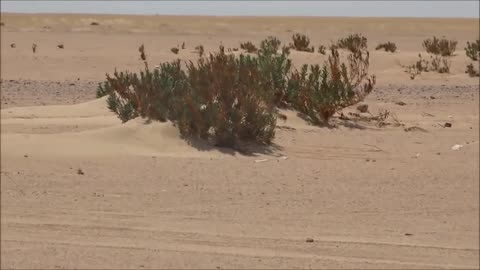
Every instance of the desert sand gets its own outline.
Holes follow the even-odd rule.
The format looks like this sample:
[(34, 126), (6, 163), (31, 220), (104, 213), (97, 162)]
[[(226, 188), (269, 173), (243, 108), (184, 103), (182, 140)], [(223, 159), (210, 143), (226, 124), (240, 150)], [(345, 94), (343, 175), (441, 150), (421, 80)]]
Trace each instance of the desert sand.
[[(477, 19), (298, 18), (152, 16), (1, 14), (1, 49), (1, 268), (94, 268), (99, 269), (198, 268), (370, 268), (394, 269), (479, 268), (479, 80), (464, 73), (468, 60), (463, 50), (466, 42), (478, 39), (479, 25)], [(115, 69), (137, 71), (143, 67), (137, 47), (144, 43), (150, 64), (176, 59), (195, 60), (194, 47), (202, 43), (208, 53), (221, 45), (238, 48), (241, 41), (259, 42), (268, 35), (275, 35), (287, 44), (294, 32), (306, 33), (317, 46), (356, 32), (367, 36), (372, 60), (370, 71), (377, 76), (378, 86), (366, 100), (372, 114), (386, 108), (402, 124), (377, 127), (375, 123), (338, 121), (335, 128), (311, 126), (291, 111), (286, 111), (287, 121), (279, 121), (273, 146), (248, 155), (224, 149), (186, 144), (172, 125), (135, 119), (124, 124), (106, 108), (105, 99), (95, 99), (96, 85)], [(424, 73), (412, 81), (401, 66), (413, 63), (423, 50), (421, 40), (434, 35), (456, 39), (458, 43), (450, 74)], [(297, 66), (303, 63), (324, 63), (324, 55), (292, 51), (291, 57)], [(394, 41), (400, 50), (393, 54), (373, 50), (378, 42)], [(169, 49), (183, 43), (188, 47), (175, 56)], [(464, 145), (457, 151), (450, 149), (455, 144)], [(37, 53), (32, 53), (32, 43), (37, 44)], [(55, 47), (61, 43), (66, 47), (62, 50)], [(452, 128), (443, 127), (447, 121)]]

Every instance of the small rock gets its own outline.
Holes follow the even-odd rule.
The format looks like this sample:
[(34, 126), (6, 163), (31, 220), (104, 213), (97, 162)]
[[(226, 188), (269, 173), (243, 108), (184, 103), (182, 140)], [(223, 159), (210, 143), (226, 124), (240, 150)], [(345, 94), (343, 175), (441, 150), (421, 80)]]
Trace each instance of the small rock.
[(447, 122), (447, 123), (444, 124), (444, 128), (445, 127), (451, 128), (452, 126), (452, 124)]
[(438, 155), (441, 155), (441, 153), (439, 152), (435, 153)]
[(455, 145), (454, 145), (450, 148), (455, 151), (456, 151), (460, 150), (463, 146), (464, 145), (457, 144)]
[(361, 113), (365, 113), (368, 112), (368, 104), (361, 104), (357, 106), (357, 110), (361, 112)]
[(430, 96), (430, 99), (437, 99), (433, 96)]
[(26, 158), (28, 158), (28, 155), (26, 154), (23, 156)]
[(405, 236), (412, 236), (414, 234), (409, 233), (405, 233)]
[(260, 160), (255, 160), (255, 163), (265, 162), (269, 160), (267, 159), (258, 159)]
[(82, 175), (84, 175), (84, 173), (82, 169), (78, 169), (77, 172), (77, 174)]
[(314, 239), (312, 238), (307, 238), (306, 241), (308, 243), (313, 243), (314, 241)]
[(400, 106), (404, 106), (407, 105), (405, 102), (401, 101), (394, 103), (398, 105)]

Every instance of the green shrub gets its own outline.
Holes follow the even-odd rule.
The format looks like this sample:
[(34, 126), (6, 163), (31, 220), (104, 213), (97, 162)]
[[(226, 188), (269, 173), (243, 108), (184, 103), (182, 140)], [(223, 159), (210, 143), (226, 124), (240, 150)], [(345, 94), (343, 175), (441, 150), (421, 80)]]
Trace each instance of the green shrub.
[(233, 55), (227, 55), (222, 51), (205, 59), (200, 59), (196, 65), (191, 62), (187, 67), (188, 73), (188, 91), (184, 98), (184, 110), (177, 122), (180, 132), (187, 137), (193, 136), (198, 138), (210, 140), (217, 146), (233, 146), (242, 141), (253, 141), (267, 144), (271, 142), (275, 133), (276, 119), (275, 106), (273, 102), (273, 96), (271, 91), (266, 91), (262, 76), (258, 67), (258, 59), (254, 57), (241, 55), (237, 58)]
[(310, 43), (310, 40), (306, 35), (297, 33), (292, 36), (293, 44), (290, 44), (290, 47), (298, 51), (310, 52), (314, 52), (314, 48), (313, 47), (309, 47)]
[(363, 53), (359, 51), (348, 56), (348, 66), (344, 63), (340, 63), (340, 57), (337, 50), (332, 49), (332, 54), (328, 57), (328, 62), (321, 67), (318, 65), (303, 65), (300, 71), (293, 72), (288, 84), (288, 92), (293, 108), (305, 114), (312, 123), (318, 124), (327, 122), (335, 113), (344, 108), (355, 104), (363, 100), (372, 90), (376, 81), (375, 76), (368, 76), (369, 58), (369, 53)]
[(107, 99), (107, 106), (109, 110), (117, 114), (118, 118), (124, 123), (134, 118), (138, 117), (137, 113), (134, 109), (132, 102), (128, 100), (123, 100), (118, 97), (115, 93), (112, 93)]
[(288, 78), (292, 65), (291, 59), (288, 59), (289, 53), (289, 48), (284, 47), (281, 54), (278, 54), (274, 47), (266, 43), (262, 43), (262, 46), (257, 54), (258, 60), (258, 67), (262, 77), (263, 83), (265, 86), (266, 91), (270, 91), (273, 92), (275, 99), (275, 103), (277, 106), (284, 107), (288, 101), (286, 99), (286, 87), (288, 82)]
[(280, 44), (271, 38), (264, 42), (256, 55), (242, 55), (226, 54), (222, 45), (219, 52), (200, 59), (195, 63), (190, 61), (183, 70), (180, 60), (162, 64), (151, 72), (147, 64), (140, 74), (114, 71), (113, 76), (107, 75), (107, 81), (98, 85), (97, 96), (108, 95), (107, 106), (124, 122), (139, 116), (153, 120), (169, 121), (178, 128), (182, 136), (187, 139), (196, 138), (207, 140), (218, 146), (234, 147), (242, 142), (270, 143), (274, 137), (277, 116), (281, 116), (278, 112), (278, 108), (283, 106), (293, 108), (307, 115), (312, 122), (316, 124), (327, 121), (335, 112), (360, 101), (372, 90), (375, 83), (375, 76), (368, 76), (368, 53), (359, 52), (348, 55), (348, 64), (340, 63), (339, 51), (333, 50), (325, 66), (303, 66), (300, 72), (292, 69), (292, 64), (287, 49), (283, 48), (281, 53), (276, 52)]
[(465, 49), (467, 57), (469, 57), (471, 60), (476, 61), (480, 58), (480, 40), (475, 40), (477, 41), (470, 43), (471, 42), (467, 42), (467, 46)]
[(281, 44), (280, 40), (279, 40), (275, 37), (274, 37), (271, 36), (266, 39), (262, 41), (260, 46), (260, 50), (267, 51), (271, 51), (271, 52), (276, 54)]
[(274, 136), (276, 121), (275, 105), (273, 101), (273, 91), (267, 91), (265, 81), (260, 71), (258, 57), (240, 55), (237, 59), (234, 55), (226, 55), (222, 47), (220, 52), (198, 60), (197, 65), (192, 62), (188, 63), (186, 72), (182, 70), (179, 60), (169, 63), (162, 64), (152, 72), (147, 67), (139, 75), (130, 73), (115, 72), (113, 77), (107, 76), (107, 81), (113, 90), (107, 102), (109, 109), (116, 113), (123, 122), (138, 116), (161, 121), (172, 121), (179, 129), (181, 134), (186, 138), (196, 137), (212, 141), (217, 146), (233, 146), (242, 141), (252, 141), (260, 143), (270, 143)]
[(102, 83), (99, 83), (97, 88), (96, 95), (97, 98), (100, 98), (109, 94), (112, 92), (112, 89), (108, 81), (104, 81), (102, 86)]
[(378, 50), (382, 49), (387, 52), (391, 52), (394, 53), (396, 51), (397, 47), (395, 43), (391, 42), (387, 42), (385, 43), (380, 43), (376, 48), (376, 50)]
[(368, 49), (367, 48), (367, 38), (363, 36), (360, 34), (352, 34), (348, 36), (349, 37), (339, 39), (337, 42), (336, 47), (341, 48), (339, 49), (344, 49), (348, 50), (353, 53), (356, 53), (360, 51)]
[(445, 56), (452, 56), (456, 48), (457, 42), (458, 41), (452, 40), (448, 40), (444, 38), (440, 39), (434, 36), (432, 39), (427, 39), (423, 41), (423, 46), (425, 50), (429, 53), (436, 55)]
[(245, 50), (249, 53), (253, 53), (257, 52), (258, 49), (257, 48), (254, 44), (249, 41), (247, 42), (245, 42), (240, 44), (240, 48)]

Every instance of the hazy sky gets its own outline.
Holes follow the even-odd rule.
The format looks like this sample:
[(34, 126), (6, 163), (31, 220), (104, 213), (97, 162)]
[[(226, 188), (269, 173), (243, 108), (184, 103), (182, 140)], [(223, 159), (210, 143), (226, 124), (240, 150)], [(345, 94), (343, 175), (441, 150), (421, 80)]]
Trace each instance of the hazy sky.
[(46, 13), (98, 13), (121, 14), (151, 14), (174, 15), (218, 15), (285, 16), (363, 16), (386, 17), (470, 17), (479, 18), (479, 0), (461, 1), (369, 1), (17, 1), (1, 0), (1, 12)]

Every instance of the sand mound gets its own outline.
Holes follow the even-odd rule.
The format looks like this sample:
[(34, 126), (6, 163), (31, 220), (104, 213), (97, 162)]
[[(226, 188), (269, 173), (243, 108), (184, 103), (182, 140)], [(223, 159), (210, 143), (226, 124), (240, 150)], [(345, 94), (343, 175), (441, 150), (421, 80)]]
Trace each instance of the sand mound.
[(113, 113), (109, 112), (105, 105), (105, 98), (74, 105), (10, 108), (1, 111), (2, 119), (2, 155), (37, 155), (53, 157), (74, 156), (101, 156), (124, 155), (157, 156), (194, 157), (210, 156), (221, 153), (215, 150), (209, 151), (200, 151), (188, 144), (185, 140), (181, 139), (178, 130), (170, 123), (149, 122), (144, 119), (138, 118), (122, 124)]

